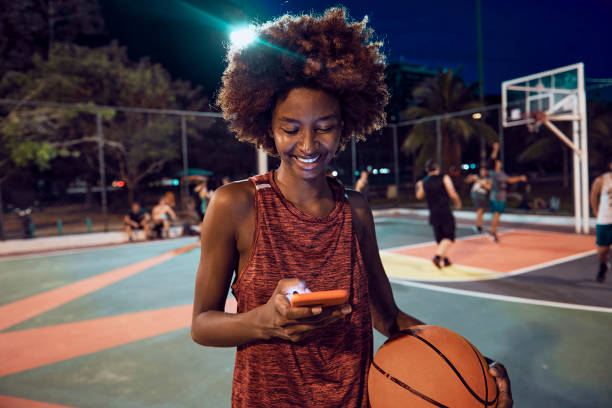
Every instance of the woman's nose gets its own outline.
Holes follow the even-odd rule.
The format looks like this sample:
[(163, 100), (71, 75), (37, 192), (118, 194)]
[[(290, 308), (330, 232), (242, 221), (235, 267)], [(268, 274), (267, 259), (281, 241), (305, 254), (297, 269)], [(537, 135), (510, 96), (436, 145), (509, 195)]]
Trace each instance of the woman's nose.
[(303, 154), (308, 155), (314, 153), (317, 149), (318, 141), (317, 141), (315, 132), (311, 130), (305, 130), (301, 139), (299, 143), (298, 147)]

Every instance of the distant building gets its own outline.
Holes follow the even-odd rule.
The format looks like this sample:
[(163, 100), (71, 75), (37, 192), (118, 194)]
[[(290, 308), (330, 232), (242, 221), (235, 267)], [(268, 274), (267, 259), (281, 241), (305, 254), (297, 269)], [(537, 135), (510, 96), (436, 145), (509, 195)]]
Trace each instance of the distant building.
[(392, 123), (398, 121), (400, 112), (409, 107), (419, 103), (413, 99), (412, 93), (415, 87), (425, 79), (437, 75), (438, 71), (429, 68), (422, 65), (399, 62), (395, 62), (387, 66), (385, 73), (385, 80), (391, 94), (389, 103), (387, 107), (388, 121)]

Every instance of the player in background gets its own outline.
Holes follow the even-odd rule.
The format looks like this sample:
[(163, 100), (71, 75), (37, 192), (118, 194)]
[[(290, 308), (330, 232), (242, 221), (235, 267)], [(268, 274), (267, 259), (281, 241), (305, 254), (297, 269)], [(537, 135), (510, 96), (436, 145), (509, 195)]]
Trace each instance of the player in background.
[(434, 233), (435, 239), (438, 244), (435, 256), (432, 261), (437, 268), (441, 268), (442, 262), (444, 267), (452, 265), (447, 253), (455, 239), (455, 220), (450, 205), (449, 199), (453, 201), (456, 210), (461, 209), (461, 201), (448, 174), (441, 175), (439, 165), (431, 159), (426, 162), (425, 167), (427, 175), (422, 181), (417, 182), (416, 187), (416, 198), (421, 199), (425, 198), (430, 212), (429, 217), (429, 222), (432, 226)]
[(466, 177), (465, 182), (468, 183), (473, 183), (470, 194), (473, 203), (477, 210), (477, 216), (474, 231), (477, 233), (482, 233), (483, 220), (484, 212), (488, 205), (488, 196), (491, 189), (491, 178), (489, 177), (487, 168), (484, 165), (479, 168), (479, 174), (471, 174)]
[(499, 143), (495, 142), (492, 149), (490, 165), (489, 166), (489, 172), (492, 182), (490, 193), (490, 208), (493, 215), (490, 232), (491, 236), (495, 242), (500, 242), (496, 232), (498, 227), (501, 215), (505, 212), (507, 196), (507, 183), (511, 184), (528, 181), (525, 175), (515, 176), (508, 176), (502, 168), (502, 163), (498, 156), (499, 152)]
[(592, 210), (596, 218), (596, 241), (599, 264), (599, 269), (597, 275), (596, 280), (602, 284), (605, 280), (607, 271), (610, 267), (609, 259), (610, 251), (610, 247), (612, 244), (612, 155), (609, 159), (608, 167), (609, 171), (598, 177), (594, 181), (591, 187), (590, 200)]

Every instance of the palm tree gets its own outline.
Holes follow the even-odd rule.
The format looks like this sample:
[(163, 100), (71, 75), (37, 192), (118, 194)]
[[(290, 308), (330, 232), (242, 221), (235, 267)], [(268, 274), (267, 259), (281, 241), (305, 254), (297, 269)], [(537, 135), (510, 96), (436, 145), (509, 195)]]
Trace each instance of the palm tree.
[[(417, 106), (411, 107), (402, 112), (402, 120), (410, 120), (481, 107), (482, 103), (476, 100), (475, 93), (477, 82), (468, 87), (458, 73), (454, 73), (450, 70), (440, 70), (436, 76), (426, 79), (414, 89), (413, 94), (414, 100), (421, 101)], [(442, 154), (441, 169), (446, 172), (451, 166), (460, 166), (462, 161), (462, 149), (464, 144), (476, 135), (484, 137), (488, 144), (497, 140), (497, 133), (489, 126), (481, 120), (474, 119), (470, 115), (458, 117), (448, 118), (441, 120)], [(422, 123), (415, 124), (402, 145), (402, 150), (407, 154), (419, 152), (415, 163), (415, 169), (422, 169), (426, 160), (435, 157), (436, 147), (436, 139), (435, 120)]]

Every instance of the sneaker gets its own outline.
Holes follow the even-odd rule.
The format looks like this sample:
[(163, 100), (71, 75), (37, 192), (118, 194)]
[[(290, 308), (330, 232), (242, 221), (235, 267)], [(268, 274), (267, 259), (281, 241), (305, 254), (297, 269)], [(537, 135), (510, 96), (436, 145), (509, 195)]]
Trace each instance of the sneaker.
[(442, 260), (440, 256), (436, 255), (433, 259), (432, 257), (432, 263), (439, 269), (441, 269), (441, 262)]
[(596, 278), (597, 282), (602, 283), (605, 281), (607, 271), (608, 267), (608, 264), (604, 263), (601, 264)]
[(444, 261), (443, 265), (445, 266), (443, 267), (448, 267), (452, 265), (452, 263), (448, 257), (444, 257), (443, 261)]
[(497, 232), (488, 231), (488, 235), (489, 234), (491, 239), (496, 243), (500, 242), (499, 241), (499, 239), (496, 233)]
[(472, 228), (475, 233), (478, 234), (482, 234), (483, 230), (482, 231), (482, 227), (478, 226), (473, 226)]

